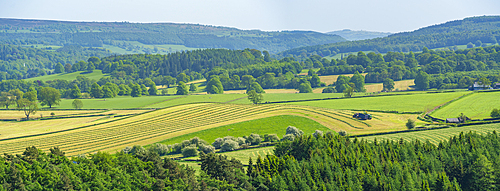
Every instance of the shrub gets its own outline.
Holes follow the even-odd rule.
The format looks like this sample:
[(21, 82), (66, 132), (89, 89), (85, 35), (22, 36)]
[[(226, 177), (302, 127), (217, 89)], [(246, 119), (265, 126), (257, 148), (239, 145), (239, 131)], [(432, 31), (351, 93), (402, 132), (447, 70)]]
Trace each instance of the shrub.
[(496, 118), (500, 117), (500, 111), (497, 109), (493, 109), (491, 112), (490, 116), (494, 118)]
[(296, 137), (292, 134), (287, 134), (283, 136), (282, 141), (293, 141), (295, 138)]
[(246, 143), (246, 139), (242, 137), (238, 137), (236, 140), (236, 143), (237, 141), (239, 145), (242, 145)]
[(319, 130), (316, 130), (314, 134), (313, 132), (313, 136), (316, 138), (321, 137), (323, 136), (323, 132)]
[(50, 115), (53, 116), (56, 114), (53, 112), (51, 112)]
[(324, 88), (322, 91), (322, 93), (336, 93), (336, 91), (334, 87), (326, 87), (328, 88)]
[(210, 145), (203, 145), (199, 146), (200, 151), (206, 154), (215, 152), (215, 147), (214, 147)]
[(181, 148), (184, 148), (192, 144), (191, 143), (189, 140), (185, 140), (181, 142)]
[(406, 126), (408, 129), (412, 129), (415, 128), (415, 121), (411, 120), (413, 119), (408, 119), (407, 124), (406, 122)]
[(130, 153), (130, 152), (132, 148), (133, 147), (126, 146), (128, 147), (125, 147), (122, 151), (127, 154)]
[(212, 147), (213, 145), (216, 149), (220, 149), (224, 142), (224, 139), (220, 138), (218, 138), (212, 143)]
[(190, 144), (195, 144), (197, 146), (204, 145), (208, 145), (208, 144), (205, 140), (201, 139), (198, 137), (192, 137), (194, 138), (190, 139)]
[(146, 154), (147, 151), (142, 146), (138, 145), (134, 145), (130, 151), (129, 154), (136, 155), (141, 155)]
[(246, 141), (248, 143), (250, 143), (250, 145), (257, 145), (262, 142), (262, 140), (260, 136), (261, 135), (255, 134), (252, 133), (250, 136), (249, 135)]
[(222, 144), (221, 149), (222, 152), (227, 151), (231, 151), (235, 150), (239, 148), (239, 146), (237, 142), (232, 140), (227, 140)]
[(328, 131), (325, 133), (325, 137), (333, 137), (335, 135), (332, 131)]
[(227, 136), (223, 138), (225, 140), (223, 141), (230, 140), (236, 141), (236, 139), (232, 136)]
[(341, 130), (337, 133), (341, 136), (347, 136), (347, 132), (343, 130)]
[(148, 150), (150, 152), (154, 152), (160, 155), (161, 156), (168, 154), (169, 150), (170, 151), (167, 145), (162, 144), (158, 143), (156, 143), (154, 144), (146, 150)]
[(244, 144), (239, 147), (243, 149), (248, 149), (249, 147), (249, 145), (248, 144)]
[(267, 142), (277, 142), (279, 141), (279, 137), (275, 134), (269, 134), (264, 135), (264, 141)]
[(183, 157), (188, 157), (197, 156), (199, 153), (199, 151), (198, 151), (196, 146), (192, 145), (190, 146), (188, 146), (182, 149), (182, 153)]
[(295, 136), (295, 137), (300, 136), (304, 134), (302, 130), (300, 130), (297, 128), (293, 126), (288, 126), (286, 130), (286, 134), (291, 134)]
[(172, 144), (172, 152), (175, 153), (181, 153), (182, 148), (183, 148), (181, 144), (177, 143), (176, 142), (173, 146)]
[(263, 142), (258, 145), (262, 146), (270, 146), (271, 144), (271, 142)]

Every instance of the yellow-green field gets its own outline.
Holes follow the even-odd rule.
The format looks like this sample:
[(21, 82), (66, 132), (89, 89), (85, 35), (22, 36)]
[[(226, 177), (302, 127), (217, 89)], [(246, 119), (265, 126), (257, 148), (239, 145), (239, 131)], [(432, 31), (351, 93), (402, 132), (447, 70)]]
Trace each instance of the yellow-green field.
[[(42, 117), (61, 116), (88, 114), (97, 113), (102, 112), (102, 110), (73, 110), (55, 111), (51, 110), (53, 111), (41, 110), (43, 111), (37, 111), (36, 114), (31, 115), (30, 118), (33, 119)], [(26, 118), (25, 114), (23, 111), (15, 110), (0, 110), (0, 119), (17, 119)], [(56, 115), (51, 115), (49, 114), (53, 113)]]
[(470, 92), (464, 92), (436, 93), (409, 94), (405, 95), (389, 96), (380, 96), (356, 98), (340, 99), (314, 101), (294, 102), (289, 104), (300, 105), (304, 105), (334, 109), (376, 110), (391, 111), (420, 112), (430, 109), (452, 100)]
[(496, 91), (497, 92), (481, 92), (466, 96), (445, 106), (444, 106), (430, 114), (434, 117), (445, 119), (446, 118), (456, 118), (462, 113), (470, 118), (474, 119), (478, 119), (489, 118), (491, 111), (495, 108), (500, 109), (500, 92)]
[[(374, 132), (398, 130), (403, 129), (407, 118), (415, 119), (417, 115), (401, 115), (395, 114), (373, 113), (375, 119), (367, 121), (356, 120), (351, 117), (352, 112), (291, 105), (249, 105), (202, 103), (182, 105), (154, 111), (105, 123), (74, 130), (46, 135), (0, 141), (0, 153), (21, 153), (28, 146), (35, 146), (45, 151), (54, 146), (58, 146), (70, 156), (80, 154), (101, 151), (116, 151), (130, 145), (146, 145), (182, 135), (230, 124), (257, 119), (281, 115), (295, 115), (309, 118), (334, 131), (345, 130), (351, 134), (361, 134)], [(33, 125), (38, 124), (44, 121), (32, 121)], [(9, 137), (22, 136), (17, 134)]]
[(458, 135), (462, 132), (466, 133), (471, 131), (476, 132), (480, 134), (489, 133), (495, 131), (499, 132), (500, 128), (500, 124), (496, 123), (497, 124), (476, 125), (472, 126), (456, 127), (441, 129), (422, 131), (404, 133), (400, 133), (387, 135), (378, 135), (376, 136), (362, 137), (372, 142), (376, 137), (377, 141), (388, 140), (398, 141), (402, 138), (407, 141), (411, 141), (417, 139), (424, 142), (428, 140), (432, 143), (437, 145), (441, 141), (449, 140), (449, 138), (453, 136)]

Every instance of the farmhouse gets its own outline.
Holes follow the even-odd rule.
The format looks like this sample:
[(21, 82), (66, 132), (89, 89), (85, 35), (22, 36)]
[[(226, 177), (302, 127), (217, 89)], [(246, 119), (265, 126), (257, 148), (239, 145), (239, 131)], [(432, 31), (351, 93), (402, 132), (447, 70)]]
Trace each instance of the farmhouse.
[(490, 85), (480, 85), (479, 82), (474, 82), (474, 83), (470, 88), (469, 86), (469, 90), (473, 91), (474, 90), (479, 90), (492, 89)]

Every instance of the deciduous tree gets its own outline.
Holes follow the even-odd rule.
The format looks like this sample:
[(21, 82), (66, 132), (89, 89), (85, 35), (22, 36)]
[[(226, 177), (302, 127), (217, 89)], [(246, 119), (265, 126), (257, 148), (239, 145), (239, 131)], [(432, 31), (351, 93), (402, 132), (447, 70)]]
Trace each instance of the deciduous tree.
[(29, 116), (32, 114), (34, 114), (38, 111), (38, 107), (37, 103), (29, 100), (25, 98), (23, 98), (17, 101), (18, 103), (17, 109), (24, 112), (25, 115), (27, 120), (29, 120)]
[(38, 92), (38, 98), (41, 103), (42, 106), (48, 105), (50, 109), (53, 105), (59, 105), (60, 99), (60, 93), (57, 89), (50, 87), (42, 87), (44, 88), (40, 88)]

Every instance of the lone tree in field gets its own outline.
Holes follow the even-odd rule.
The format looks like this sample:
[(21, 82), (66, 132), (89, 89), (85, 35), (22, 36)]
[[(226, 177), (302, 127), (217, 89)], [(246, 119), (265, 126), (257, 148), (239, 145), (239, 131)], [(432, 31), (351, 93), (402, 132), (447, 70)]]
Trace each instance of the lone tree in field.
[(191, 85), (190, 83), (189, 91), (192, 92), (197, 91), (197, 88), (195, 84), (193, 82)]
[(37, 103), (29, 100), (25, 98), (18, 100), (18, 104), (17, 109), (21, 111), (25, 111), (24, 112), (26, 116), (26, 119), (29, 120), (29, 116), (32, 114), (34, 114), (38, 111), (38, 107)]
[(178, 81), (178, 85), (176, 89), (177, 89), (176, 94), (177, 95), (187, 95), (189, 92), (187, 88), (187, 87), (184, 82), (180, 81), (179, 83)]
[(344, 95), (344, 97), (348, 97), (349, 98), (353, 96), (354, 94), (355, 88), (353, 87), (354, 85), (353, 83), (349, 83), (349, 84), (348, 88), (343, 91)]
[(414, 129), (415, 127), (415, 121), (411, 119), (408, 119), (406, 125), (407, 128), (410, 129)]
[(256, 91), (254, 90), (252, 90), (247, 93), (248, 97), (248, 98), (252, 103), (257, 104), (261, 103), (263, 100), (263, 95), (261, 94), (256, 93)]
[(59, 105), (60, 99), (60, 93), (58, 90), (51, 87), (42, 87), (38, 92), (38, 99), (41, 103), (42, 106), (48, 105), (50, 109), (53, 105)]
[(495, 108), (495, 109), (492, 110), (490, 114), (491, 117), (496, 118), (500, 117), (500, 111), (499, 110)]
[(77, 99), (75, 99), (72, 103), (73, 108), (77, 109), (81, 109), (83, 106), (83, 102), (81, 100)]
[(392, 79), (388, 78), (386, 78), (385, 80), (384, 78), (383, 85), (383, 90), (386, 91), (392, 91), (394, 88), (395, 83), (394, 82)]

